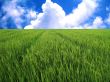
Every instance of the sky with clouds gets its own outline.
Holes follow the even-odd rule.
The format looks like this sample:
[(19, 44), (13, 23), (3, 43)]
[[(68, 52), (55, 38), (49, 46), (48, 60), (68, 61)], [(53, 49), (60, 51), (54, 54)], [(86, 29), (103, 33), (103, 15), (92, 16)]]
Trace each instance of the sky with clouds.
[(110, 28), (110, 0), (0, 0), (0, 29), (15, 29), (13, 28), (20, 29), (97, 29)]

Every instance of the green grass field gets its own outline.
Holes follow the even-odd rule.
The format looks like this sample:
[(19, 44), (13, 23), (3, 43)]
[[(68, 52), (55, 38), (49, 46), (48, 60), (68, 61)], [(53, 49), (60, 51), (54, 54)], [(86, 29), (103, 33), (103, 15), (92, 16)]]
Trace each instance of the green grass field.
[(110, 82), (110, 30), (0, 30), (0, 82)]

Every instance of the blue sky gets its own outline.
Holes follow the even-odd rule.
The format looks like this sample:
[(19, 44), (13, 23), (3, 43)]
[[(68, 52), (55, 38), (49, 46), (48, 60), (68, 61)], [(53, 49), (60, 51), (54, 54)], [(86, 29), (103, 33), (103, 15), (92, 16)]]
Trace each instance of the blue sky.
[(110, 28), (110, 0), (0, 0), (0, 28), (3, 29), (14, 29), (12, 28), (21, 29), (58, 29), (95, 29), (106, 28)]

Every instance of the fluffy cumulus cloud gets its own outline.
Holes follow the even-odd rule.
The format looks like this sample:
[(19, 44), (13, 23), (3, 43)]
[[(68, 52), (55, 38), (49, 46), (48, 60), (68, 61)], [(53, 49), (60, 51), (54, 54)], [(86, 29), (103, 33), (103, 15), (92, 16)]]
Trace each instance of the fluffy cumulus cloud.
[(64, 27), (65, 25), (65, 20), (64, 22), (65, 17), (65, 13), (64, 10), (57, 4), (50, 1), (52, 0), (47, 0), (45, 4), (42, 5), (43, 13), (39, 13), (37, 16), (36, 20), (32, 20), (30, 25), (26, 26), (25, 29), (29, 29), (42, 28), (55, 28)]
[(103, 24), (104, 23), (101, 17), (96, 17), (96, 18), (93, 23), (93, 27), (101, 27)]
[(93, 21), (93, 23), (91, 24), (86, 24), (82, 27), (84, 27), (88, 29), (98, 29), (101, 28), (99, 29), (105, 28), (104, 21), (102, 18), (103, 17), (97, 16)]
[(50, 0), (46, 0), (46, 4), (45, 2), (42, 7), (43, 12), (38, 14), (36, 19), (31, 21), (29, 26), (28, 24), (25, 28), (25, 29), (29, 29), (44, 28), (61, 28), (59, 29), (64, 28), (83, 28), (80, 26), (86, 22), (84, 21), (86, 21), (92, 16), (95, 11), (96, 7), (97, 9), (97, 5), (98, 5), (96, 0), (82, 0), (82, 1), (74, 11), (73, 9), (73, 12), (68, 15), (65, 15), (65, 13), (61, 6), (60, 6), (56, 3), (54, 3)]
[[(97, 11), (98, 5), (99, 7), (98, 1), (101, 1), (99, 0), (82, 0), (78, 5), (76, 9), (73, 9), (71, 13), (67, 15), (66, 14), (66, 13), (61, 6), (56, 3), (52, 2), (52, 0), (46, 0), (46, 1), (42, 6), (42, 14), (41, 12), (39, 13), (32, 9), (29, 9), (19, 5), (19, 1), (17, 0), (10, 0), (12, 1), (7, 1), (2, 7), (3, 12), (5, 12), (5, 13), (0, 20), (3, 22), (5, 22), (0, 26), (4, 27), (8, 27), (7, 24), (8, 24), (7, 20), (11, 18), (11, 22), (13, 22), (17, 28), (21, 28), (20, 29), (24, 27), (24, 29), (89, 29), (104, 28), (105, 26), (105, 24), (110, 25), (110, 13), (108, 17), (109, 18), (103, 19), (102, 17), (98, 16), (94, 17), (95, 15), (93, 14)], [(105, 9), (108, 13), (109, 12), (109, 8), (108, 7)], [(1, 17), (1, 13), (0, 15)], [(92, 16), (92, 20), (91, 18)], [(74, 3), (73, 4), (74, 6)]]
[(33, 20), (37, 18), (37, 12), (36, 12), (32, 10), (28, 10), (28, 14), (27, 12), (26, 16), (28, 19)]
[(2, 22), (4, 22), (2, 25), (4, 28), (7, 27), (8, 22), (7, 21), (8, 19), (12, 19), (10, 20), (15, 24), (16, 28), (21, 29), (22, 29), (23, 25), (22, 27), (22, 23), (26, 22), (25, 21), (23, 17), (24, 17), (24, 15), (27, 20), (31, 19), (29, 20), (35, 19), (36, 15), (36, 12), (32, 10), (27, 10), (29, 9), (24, 8), (19, 5), (18, 4), (19, 1), (17, 0), (13, 0), (11, 1), (6, 1), (2, 7), (3, 12), (5, 12), (5, 14), (1, 19)]
[(9, 2), (7, 1), (2, 8), (3, 10), (6, 14), (2, 17), (2, 21), (7, 21), (8, 18), (11, 18), (15, 23), (18, 28), (19, 28), (23, 27), (21, 26), (22, 20), (20, 16), (24, 14), (24, 9), (19, 6), (17, 6), (17, 0), (14, 0)]
[(77, 6), (79, 7), (74, 10), (73, 11), (71, 14), (66, 16), (66, 21), (67, 19), (66, 23), (67, 21), (67, 26), (75, 27), (74, 26), (76, 27), (77, 25), (77, 27), (84, 23), (88, 18), (92, 16), (93, 12), (94, 13), (97, 6), (97, 4), (95, 0), (84, 0)]

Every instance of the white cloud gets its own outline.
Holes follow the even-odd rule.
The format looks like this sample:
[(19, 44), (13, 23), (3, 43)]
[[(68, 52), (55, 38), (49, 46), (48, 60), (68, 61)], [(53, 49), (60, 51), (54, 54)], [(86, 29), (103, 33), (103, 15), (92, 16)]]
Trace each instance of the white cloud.
[(82, 2), (77, 6), (79, 7), (74, 10), (73, 11), (71, 14), (66, 17), (67, 22), (66, 20), (67, 24), (67, 26), (73, 26), (71, 27), (78, 26), (83, 23), (90, 17), (91, 17), (93, 13), (94, 13), (97, 6), (96, 1), (94, 0), (82, 0)]
[(105, 20), (108, 25), (110, 25), (110, 13), (108, 17), (106, 20)]
[(45, 4), (42, 5), (43, 13), (39, 13), (36, 20), (31, 21), (31, 25), (26, 26), (25, 29), (26, 29), (30, 28), (28, 29), (33, 28), (31, 29), (40, 28), (47, 28), (45, 29), (51, 28), (55, 28), (64, 27), (65, 25), (65, 21), (64, 20), (65, 16), (65, 12), (63, 10), (58, 4), (51, 2), (51, 0), (47, 0)]
[[(46, 0), (46, 4), (45, 2), (42, 6), (42, 11), (43, 11), (42, 13), (38, 13), (35, 11), (26, 9), (22, 7), (17, 4), (18, 2), (18, 0), (13, 0), (8, 2), (7, 2), (3, 5), (2, 10), (6, 12), (6, 15), (2, 17), (1, 21), (5, 22), (4, 23), (3, 25), (5, 28), (7, 24), (6, 20), (10, 17), (12, 18), (14, 23), (16, 24), (17, 28), (23, 28), (22, 23), (26, 20), (29, 22), (30, 20), (30, 25), (25, 26), (25, 29), (35, 29), (39, 28), (44, 29), (52, 29), (56, 28), (60, 29), (64, 28), (62, 29), (85, 29), (90, 28), (90, 29), (94, 28), (92, 29), (99, 28), (103, 28), (106, 26), (103, 24), (107, 23), (106, 24), (110, 25), (110, 13), (108, 17), (108, 18), (104, 20), (100, 17), (98, 16), (94, 19), (92, 24), (86, 23), (87, 20), (92, 16), (93, 16), (94, 12), (95, 12), (98, 5), (97, 1), (99, 0), (82, 0), (82, 1), (78, 6), (77, 8), (72, 11), (69, 15), (66, 15), (65, 12), (61, 6), (60, 6), (56, 3), (54, 3), (50, 0)], [(27, 17), (26, 18), (25, 20), (21, 17), (23, 16)], [(109, 9), (107, 6), (106, 10), (108, 11)]]
[[(6, 1), (4, 5), (3, 4), (2, 9), (6, 14), (2, 17), (1, 21), (2, 21), (5, 23), (1, 25), (5, 28), (6, 26), (7, 28), (7, 21), (10, 17), (12, 19), (14, 24), (15, 24), (18, 29), (22, 29), (23, 28), (22, 24), (25, 20), (29, 20), (36, 19), (37, 15), (35, 11), (31, 10), (29, 10), (18, 5), (18, 0), (14, 0), (10, 1)], [(25, 19), (21, 17), (24, 16), (25, 16), (26, 19), (24, 20)]]
[(35, 11), (31, 10), (29, 10), (26, 16), (27, 18), (32, 20), (37, 18), (37, 13)]
[(102, 18), (103, 17), (97, 16), (93, 21), (91, 25), (89, 24), (85, 24), (83, 27), (87, 29), (97, 29), (102, 28), (100, 29), (105, 28), (104, 21)]
[(71, 14), (67, 15), (65, 15), (65, 13), (61, 6), (57, 5), (59, 4), (54, 3), (50, 0), (46, 0), (46, 4), (45, 2), (42, 7), (43, 13), (39, 13), (36, 19), (37, 20), (32, 20), (30, 25), (28, 25), (24, 28), (26, 29), (31, 28), (31, 29), (42, 28), (66, 28), (64, 27), (70, 28), (68, 27), (73, 28), (75, 27), (79, 28), (77, 27), (81, 28), (81, 24), (82, 24), (90, 18), (88, 17), (91, 17), (95, 11), (96, 7), (97, 9), (97, 4), (96, 0), (82, 0), (82, 1), (74, 11), (73, 9), (73, 12)]
[(101, 17), (96, 17), (94, 21), (93, 22), (93, 27), (97, 28), (102, 26), (104, 22), (103, 21)]
[(2, 8), (5, 13), (6, 11), (6, 15), (1, 19), (4, 21), (5, 21), (10, 17), (13, 19), (17, 27), (18, 28), (22, 28), (21, 24), (23, 20), (22, 20), (20, 16), (22, 16), (23, 15), (25, 11), (22, 7), (18, 6), (17, 5), (17, 0), (12, 0), (14, 1), (6, 2)]

